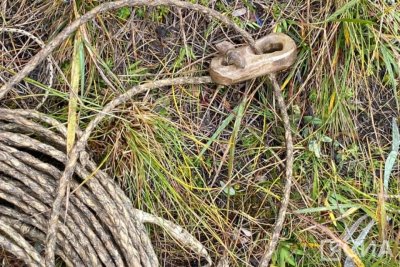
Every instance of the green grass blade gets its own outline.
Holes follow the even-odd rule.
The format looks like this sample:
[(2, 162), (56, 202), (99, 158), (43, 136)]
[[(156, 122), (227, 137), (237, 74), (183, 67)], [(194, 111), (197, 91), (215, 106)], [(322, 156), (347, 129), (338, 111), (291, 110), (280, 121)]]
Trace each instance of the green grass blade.
[(82, 69), (82, 64), (81, 60), (83, 59), (81, 56), (82, 42), (81, 33), (77, 31), (74, 42), (74, 46), (72, 63), (71, 68), (71, 84), (68, 111), (67, 141), (67, 155), (71, 150), (75, 141), (76, 132), (78, 117), (77, 111), (78, 103), (78, 95), (80, 86), (81, 76), (83, 76)]
[(222, 123), (217, 129), (206, 144), (205, 144), (203, 148), (197, 157), (199, 160), (203, 155), (203, 154), (207, 151), (210, 146), (218, 137), (222, 132), (229, 124), (235, 117), (240, 105), (236, 107), (235, 107), (233, 111)]
[(393, 119), (392, 126), (392, 136), (393, 140), (392, 141), (392, 150), (389, 154), (387, 159), (386, 159), (384, 171), (384, 187), (385, 193), (387, 193), (389, 184), (390, 176), (391, 173), (396, 160), (398, 155), (400, 140), (399, 129), (397, 124), (396, 119)]
[(352, 0), (347, 3), (340, 8), (331, 15), (329, 16), (325, 22), (330, 22), (332, 21), (341, 15), (345, 13), (351, 8), (358, 3), (359, 3), (360, 0)]
[(235, 147), (239, 131), (243, 116), (245, 112), (245, 107), (247, 102), (247, 98), (245, 98), (240, 104), (238, 107), (238, 110), (236, 114), (236, 119), (234, 125), (233, 131), (231, 137), (229, 141), (229, 150), (228, 169), (228, 179), (232, 178), (233, 169), (235, 154)]

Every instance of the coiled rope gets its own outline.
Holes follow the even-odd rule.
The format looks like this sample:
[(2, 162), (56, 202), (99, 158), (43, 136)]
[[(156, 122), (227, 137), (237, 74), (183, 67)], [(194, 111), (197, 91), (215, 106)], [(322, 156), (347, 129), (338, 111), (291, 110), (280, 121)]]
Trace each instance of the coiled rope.
[[(18, 110), (0, 109), (0, 246), (19, 258), (29, 266), (45, 266), (43, 258), (33, 244), (45, 245), (47, 225), (58, 182), (67, 159), (65, 152), (65, 144), (66, 128), (56, 120), (31, 110)], [(67, 213), (58, 227), (56, 254), (69, 266), (157, 266), (158, 262), (143, 223), (158, 224), (183, 245), (187, 246), (211, 262), (206, 250), (186, 231), (179, 226), (136, 209), (134, 209), (130, 201), (108, 175), (99, 169), (86, 152), (82, 152), (70, 183), (70, 194)]]
[[(4, 199), (0, 221), (0, 246), (22, 259), (30, 266), (54, 266), (54, 254), (59, 255), (67, 265), (79, 266), (83, 265), (92, 266), (106, 265), (127, 266), (158, 266), (158, 262), (142, 223), (147, 222), (159, 224), (179, 241), (207, 259), (211, 265), (211, 260), (206, 251), (197, 241), (180, 227), (169, 222), (134, 209), (121, 190), (90, 160), (85, 148), (90, 135), (99, 122), (117, 106), (122, 104), (138, 92), (168, 85), (193, 83), (198, 84), (211, 82), (210, 77), (184, 78), (157, 81), (135, 87), (110, 102), (89, 124), (85, 131), (78, 135), (78, 139), (67, 159), (65, 152), (65, 127), (53, 119), (32, 111), (16, 110), (1, 110), (0, 141), (4, 145), (0, 150), (0, 161), (4, 166), (4, 171), (0, 170), (1, 178), (0, 199)], [(194, 10), (210, 16), (235, 29), (257, 53), (253, 38), (227, 18), (216, 11), (200, 5), (178, 0), (120, 0), (102, 4), (83, 15), (64, 29), (38, 53), (29, 62), (25, 67), (0, 88), (0, 100), (33, 70), (79, 27), (100, 13), (126, 6), (154, 6), (165, 5)], [(261, 266), (267, 266), (278, 242), (288, 205), (292, 178), (293, 148), (289, 121), (285, 104), (274, 75), (269, 75), (284, 122), (287, 151), (286, 182), (281, 207), (271, 240), (261, 262)], [(63, 201), (71, 189), (75, 189), (89, 175), (94, 176), (70, 197), (69, 207), (63, 207)], [(28, 236), (33, 240), (45, 245), (45, 260), (23, 236)], [(63, 223), (59, 223), (61, 210), (68, 210)]]

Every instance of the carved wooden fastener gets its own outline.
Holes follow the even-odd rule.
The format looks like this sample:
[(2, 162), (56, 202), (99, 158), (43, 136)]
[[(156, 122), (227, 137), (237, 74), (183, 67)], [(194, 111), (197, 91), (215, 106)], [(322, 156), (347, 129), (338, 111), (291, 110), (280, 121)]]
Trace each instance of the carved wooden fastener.
[(261, 54), (255, 54), (250, 46), (243, 46), (236, 48), (230, 43), (225, 41), (216, 45), (220, 55), (212, 59), (210, 67), (210, 75), (215, 83), (225, 85), (230, 85), (271, 73), (273, 73), (289, 68), (294, 62), (297, 55), (297, 48), (295, 42), (288, 36), (282, 33), (272, 33), (256, 41), (256, 48), (263, 53)]

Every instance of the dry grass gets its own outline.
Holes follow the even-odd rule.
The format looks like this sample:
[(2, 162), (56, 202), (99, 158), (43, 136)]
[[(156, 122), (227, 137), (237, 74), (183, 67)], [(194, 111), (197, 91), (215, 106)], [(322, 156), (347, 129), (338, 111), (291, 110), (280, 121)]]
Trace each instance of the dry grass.
[[(363, 245), (389, 243), (393, 256), (379, 257), (371, 252), (363, 255), (360, 246), (357, 250), (366, 266), (385, 264), (397, 265), (399, 255), (397, 246), (399, 226), (398, 221), (399, 169), (397, 161), (392, 171), (387, 201), (383, 203), (379, 196), (387, 158), (392, 141), (392, 118), (399, 119), (398, 86), (400, 54), (399, 44), (400, 6), (381, 1), (289, 1), (251, 1), (198, 1), (227, 15), (256, 38), (272, 31), (281, 31), (291, 36), (299, 46), (299, 57), (293, 68), (279, 76), (289, 106), (295, 145), (294, 191), (291, 196), (291, 213), (287, 219), (279, 246), (274, 255), (273, 264), (281, 266), (320, 266), (322, 258), (321, 251), (332, 253), (323, 243), (329, 236), (294, 214), (300, 212), (326, 226), (339, 237), (345, 240), (345, 230), (365, 214), (377, 223), (367, 235)], [(165, 218), (185, 227), (205, 245), (215, 261), (226, 255), (233, 266), (257, 265), (270, 238), (282, 195), (285, 156), (284, 131), (270, 85), (263, 78), (226, 88), (214, 85), (176, 86), (141, 95), (121, 107), (117, 116), (110, 117), (97, 127), (90, 141), (92, 155), (121, 185), (136, 207)], [(201, 76), (207, 73), (208, 64), (216, 52), (214, 44), (229, 39), (238, 44), (243, 42), (236, 33), (196, 12), (164, 7), (154, 8), (125, 8), (100, 15), (85, 25), (83, 38), (84, 76), (78, 102), (79, 126), (83, 129), (97, 110), (126, 89), (149, 80), (182, 76)], [(44, 88), (50, 96), (41, 110), (63, 121), (67, 121), (69, 88), (74, 40), (73, 36), (53, 53), (57, 78), (52, 88), (46, 87), (47, 78), (46, 65), (42, 64), (17, 88), (25, 93), (14, 94), (0, 105), (11, 107), (35, 107)], [(69, 1), (35, 1), (2, 1), (2, 27), (22, 28), (47, 42), (75, 18)], [(38, 52), (39, 46), (18, 34), (0, 33), (1, 53), (1, 78), (7, 79), (21, 68), (29, 57)], [(153, 243), (164, 266), (198, 266), (200, 260), (172, 244), (158, 229), (151, 229)], [(97, 5), (97, 1), (78, 1), (78, 14), (83, 14)], [(232, 12), (245, 6), (247, 13), (240, 17), (232, 17)], [(369, 221), (363, 221), (352, 236), (356, 238)], [(388, 221), (382, 219), (382, 210), (385, 210)], [(351, 238), (347, 242), (351, 248), (354, 244)]]

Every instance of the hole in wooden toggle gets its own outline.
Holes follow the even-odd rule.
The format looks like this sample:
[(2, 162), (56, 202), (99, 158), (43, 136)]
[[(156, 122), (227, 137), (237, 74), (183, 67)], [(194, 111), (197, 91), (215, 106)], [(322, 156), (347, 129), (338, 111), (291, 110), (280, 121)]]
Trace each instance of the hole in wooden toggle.
[(263, 54), (274, 53), (272, 52), (282, 51), (283, 49), (283, 44), (281, 43), (268, 43), (263, 46), (261, 51), (262, 51)]

